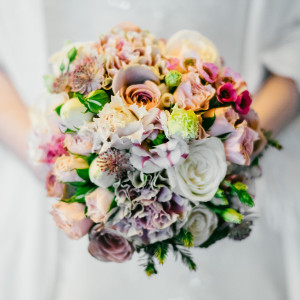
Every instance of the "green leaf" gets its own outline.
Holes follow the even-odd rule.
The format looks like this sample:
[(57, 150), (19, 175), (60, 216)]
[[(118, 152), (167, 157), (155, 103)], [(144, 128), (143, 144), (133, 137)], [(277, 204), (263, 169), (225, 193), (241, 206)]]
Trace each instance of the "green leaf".
[(64, 104), (62, 104), (58, 106), (54, 109), (58, 116), (60, 116), (60, 112), (63, 105)]
[(283, 148), (281, 144), (277, 141), (276, 140), (271, 138), (272, 134), (272, 131), (270, 131), (262, 130), (262, 131), (264, 135), (267, 140), (267, 143), (268, 145), (273, 147), (279, 150), (281, 150)]
[(215, 121), (216, 117), (215, 113), (214, 116), (209, 118), (203, 118), (202, 124), (201, 124), (205, 131), (208, 131), (211, 127)]
[(109, 208), (108, 212), (109, 212), (114, 208), (118, 206), (116, 200), (116, 196), (115, 196), (112, 201)]
[(90, 180), (89, 175), (89, 168), (85, 168), (87, 169), (76, 169), (76, 171), (79, 177), (86, 181), (89, 181)]
[(103, 109), (103, 108), (105, 104), (110, 102), (110, 99), (106, 92), (103, 90), (96, 90), (87, 95), (86, 100), (87, 105), (86, 106), (91, 112), (96, 114)]
[(255, 205), (255, 204), (252, 197), (251, 196), (247, 191), (248, 188), (247, 185), (246, 185), (241, 182), (237, 182), (231, 185), (232, 190), (238, 197), (241, 202), (249, 207), (254, 207)]
[(230, 230), (228, 224), (225, 223), (220, 226), (216, 228), (212, 235), (210, 236), (208, 240), (206, 240), (202, 245), (201, 243), (200, 248), (207, 248), (218, 241), (224, 238), (229, 234)]
[(155, 247), (154, 255), (158, 258), (159, 264), (163, 264), (165, 259), (167, 255), (168, 249), (168, 244), (164, 242), (160, 242), (156, 244), (156, 249)]
[(149, 260), (145, 268), (145, 271), (146, 273), (149, 277), (155, 274), (157, 274), (157, 269), (156, 271), (155, 265), (152, 259), (150, 260)]
[(86, 184), (86, 182), (78, 181), (74, 182), (67, 182), (65, 183), (75, 187), (85, 186)]
[(76, 133), (76, 131), (72, 130), (68, 128), (67, 128), (64, 133)]
[(69, 60), (69, 63), (72, 63), (75, 59), (77, 55), (77, 51), (76, 47), (71, 48), (69, 51), (68, 50), (67, 56)]
[(51, 94), (52, 91), (53, 83), (55, 79), (56, 78), (52, 75), (44, 75), (43, 77), (44, 83), (47, 89)]
[(89, 184), (84, 183), (86, 184), (82, 186), (77, 186), (76, 191), (74, 195), (68, 199), (61, 200), (68, 203), (78, 202), (81, 203), (85, 203), (85, 196), (86, 196), (94, 191), (94, 190), (98, 187), (94, 185), (89, 183)]

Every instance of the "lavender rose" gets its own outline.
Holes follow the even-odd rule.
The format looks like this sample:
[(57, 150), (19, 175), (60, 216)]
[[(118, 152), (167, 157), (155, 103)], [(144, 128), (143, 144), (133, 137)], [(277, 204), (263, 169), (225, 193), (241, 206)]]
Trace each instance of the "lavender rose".
[(103, 228), (102, 230), (102, 225), (98, 224), (92, 228), (90, 235), (90, 243), (88, 249), (90, 254), (97, 259), (104, 262), (116, 262), (121, 263), (131, 259), (133, 252), (133, 248), (131, 244), (121, 235), (113, 229), (109, 228)]

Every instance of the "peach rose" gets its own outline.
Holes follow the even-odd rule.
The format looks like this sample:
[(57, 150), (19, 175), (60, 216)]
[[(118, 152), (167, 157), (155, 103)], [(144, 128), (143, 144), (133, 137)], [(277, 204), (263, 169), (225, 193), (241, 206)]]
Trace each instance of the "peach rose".
[(86, 207), (82, 204), (76, 202), (72, 203), (58, 202), (52, 206), (53, 210), (51, 211), (51, 215), (52, 215), (57, 226), (62, 230), (72, 239), (78, 239), (82, 237), (87, 234), (89, 230), (93, 223), (88, 217), (87, 219), (84, 212)]

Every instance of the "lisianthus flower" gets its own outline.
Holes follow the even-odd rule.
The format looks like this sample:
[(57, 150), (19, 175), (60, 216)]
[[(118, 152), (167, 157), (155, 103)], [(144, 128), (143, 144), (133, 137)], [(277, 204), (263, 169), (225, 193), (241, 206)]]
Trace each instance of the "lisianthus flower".
[(219, 69), (215, 64), (211, 63), (203, 63), (201, 68), (199, 71), (200, 77), (206, 81), (210, 83), (211, 83), (215, 82), (218, 77), (219, 71)]
[(215, 89), (210, 85), (202, 85), (198, 74), (194, 72), (190, 72), (182, 75), (182, 81), (176, 90), (174, 94), (174, 100), (178, 105), (178, 107), (188, 110), (190, 109), (194, 111), (205, 110), (209, 109), (209, 100), (213, 97), (215, 93)]
[(226, 174), (227, 166), (225, 156), (224, 147), (222, 143), (218, 138), (213, 137), (200, 140), (196, 140), (190, 143), (189, 148), (189, 155), (182, 163), (178, 164), (171, 168), (167, 169), (167, 171), (172, 189), (178, 194), (195, 203), (211, 200), (215, 194), (221, 182), (224, 178)]
[(102, 64), (94, 57), (86, 57), (81, 64), (76, 66), (74, 70), (71, 74), (70, 82), (71, 90), (74, 92), (78, 92), (82, 94), (87, 94), (91, 92), (101, 88), (101, 85), (104, 79), (104, 69)]
[(126, 235), (133, 241), (138, 244), (142, 242), (147, 244), (156, 242), (160, 240), (163, 240), (174, 235), (174, 231), (169, 227), (173, 224), (177, 222), (179, 223), (185, 221), (190, 208), (188, 201), (176, 194), (166, 187), (163, 187), (156, 191), (141, 189), (139, 194), (130, 199), (134, 206), (131, 209), (131, 218), (125, 218), (115, 225), (117, 230)]
[(237, 93), (232, 84), (228, 82), (218, 87), (217, 92), (217, 97), (218, 101), (222, 103), (235, 102), (237, 99)]
[(245, 90), (247, 91), (242, 92), (237, 98), (236, 102), (235, 103), (235, 110), (244, 115), (248, 114), (249, 110), (250, 110), (250, 106), (252, 102), (251, 95), (250, 97), (249, 91)]
[(149, 150), (146, 144), (144, 147), (140, 144), (133, 144), (131, 149), (132, 155), (130, 159), (131, 164), (137, 169), (146, 173), (152, 173), (157, 172), (163, 169), (167, 169), (180, 163), (185, 160), (188, 155), (188, 147), (186, 143), (182, 140), (176, 139), (172, 139), (172, 140), (154, 147)]
[(72, 239), (78, 239), (82, 237), (87, 234), (89, 230), (93, 223), (90, 219), (85, 217), (85, 207), (83, 204), (75, 202), (73, 203), (66, 203), (61, 201), (54, 204), (51, 213), (57, 226), (61, 229)]
[(198, 131), (199, 121), (196, 114), (191, 110), (187, 110), (181, 109), (176, 106), (174, 107), (173, 107), (171, 115), (168, 118), (168, 129), (169, 135), (173, 135), (178, 134), (184, 138), (190, 139), (194, 139), (198, 136)]
[(250, 157), (253, 152), (254, 147), (254, 143), (258, 138), (258, 133), (252, 129), (247, 126), (247, 122), (243, 121), (242, 123), (238, 125), (229, 138), (224, 142), (226, 157), (227, 160), (233, 163), (241, 165), (250, 165)]

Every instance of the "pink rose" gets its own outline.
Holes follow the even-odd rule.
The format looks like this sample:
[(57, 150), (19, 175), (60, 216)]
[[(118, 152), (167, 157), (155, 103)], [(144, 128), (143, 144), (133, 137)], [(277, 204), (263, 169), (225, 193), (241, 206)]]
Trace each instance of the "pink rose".
[(103, 222), (103, 223), (106, 221), (107, 217), (107, 213), (114, 198), (114, 194), (105, 188), (97, 188), (97, 189), (85, 197), (87, 207), (88, 207), (87, 215), (96, 223)]
[(254, 143), (258, 138), (258, 133), (247, 126), (247, 122), (243, 121), (242, 123), (238, 125), (231, 135), (224, 143), (225, 151), (227, 160), (233, 163), (241, 165), (250, 165), (250, 157), (253, 152), (254, 147)]
[(211, 63), (203, 63), (202, 67), (199, 71), (201, 78), (210, 83), (211, 83), (215, 82), (217, 78), (219, 73), (219, 69), (215, 64)]
[(215, 95), (215, 89), (210, 85), (202, 85), (198, 74), (194, 72), (190, 72), (182, 76), (182, 81), (176, 90), (174, 94), (174, 100), (178, 105), (178, 107), (188, 110), (190, 109), (194, 111), (205, 110), (209, 109), (209, 103), (210, 99)]
[(250, 106), (252, 102), (252, 100), (250, 96), (249, 91), (245, 90), (247, 91), (242, 92), (237, 98), (236, 102), (235, 103), (235, 110), (244, 115), (248, 114), (249, 110), (250, 110)]
[(82, 237), (87, 234), (89, 230), (93, 223), (90, 219), (85, 217), (85, 205), (76, 202), (74, 203), (67, 203), (60, 201), (52, 206), (53, 210), (51, 211), (51, 215), (52, 215), (57, 226), (62, 230), (72, 239), (78, 239)]
[(133, 252), (133, 248), (129, 242), (121, 235), (115, 230), (110, 228), (106, 228), (102, 229), (102, 225), (98, 224), (92, 228), (90, 235), (90, 243), (88, 249), (90, 254), (97, 259), (101, 261), (108, 262), (114, 262), (121, 263), (131, 259)]
[(218, 101), (222, 103), (235, 102), (237, 99), (237, 93), (232, 84), (228, 82), (218, 87), (217, 92), (217, 97)]
[[(239, 116), (234, 110), (232, 107), (223, 107), (221, 108), (217, 108), (213, 110), (216, 118), (213, 124), (210, 128), (208, 132), (211, 136), (219, 136), (228, 133), (232, 132), (235, 130), (235, 126), (234, 126), (236, 122), (239, 118)], [(209, 114), (208, 113), (212, 114), (209, 110), (204, 116), (204, 117)]]
[(46, 181), (47, 197), (51, 197), (60, 198), (63, 196), (65, 185), (57, 181), (56, 177), (51, 171), (47, 174)]

